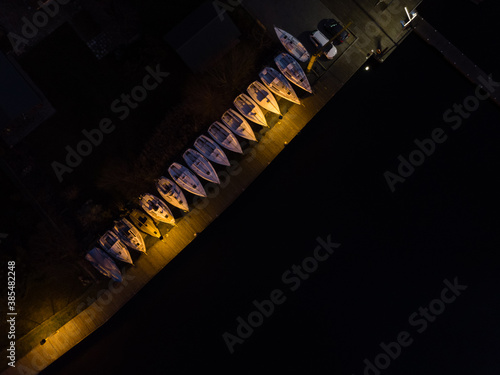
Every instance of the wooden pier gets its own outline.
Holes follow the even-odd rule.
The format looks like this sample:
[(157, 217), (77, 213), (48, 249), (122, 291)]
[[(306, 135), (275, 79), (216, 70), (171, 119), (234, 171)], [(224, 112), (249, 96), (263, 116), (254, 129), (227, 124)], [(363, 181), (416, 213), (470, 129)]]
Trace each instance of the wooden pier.
[[(467, 78), (472, 83), (480, 87), (484, 87), (486, 81), (488, 83), (488, 75), (472, 61), (466, 56), (455, 46), (450, 42), (421, 16), (417, 16), (414, 22), (413, 26), (415, 33), (441, 53), (443, 57)], [(497, 92), (494, 92), (488, 97), (499, 106), (500, 104), (499, 96)]]

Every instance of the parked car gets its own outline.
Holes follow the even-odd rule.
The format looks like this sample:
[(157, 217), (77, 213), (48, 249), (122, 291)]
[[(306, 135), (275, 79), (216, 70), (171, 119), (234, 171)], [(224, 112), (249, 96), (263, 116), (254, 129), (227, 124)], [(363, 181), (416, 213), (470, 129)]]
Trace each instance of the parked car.
[[(327, 35), (329, 35), (330, 38), (334, 36), (338, 33), (343, 29), (343, 27), (339, 22), (334, 19), (328, 19), (324, 24), (324, 30)], [(348, 38), (350, 34), (345, 30), (341, 32), (341, 34), (332, 42), (336, 45), (340, 45), (341, 44)]]
[(333, 57), (337, 54), (337, 50), (335, 46), (331, 42), (329, 43), (329, 39), (323, 34), (318, 30), (317, 30), (310, 34), (310, 38), (313, 44), (318, 48), (327, 45), (325, 44), (329, 44), (324, 50), (324, 55), (329, 59), (333, 59)]

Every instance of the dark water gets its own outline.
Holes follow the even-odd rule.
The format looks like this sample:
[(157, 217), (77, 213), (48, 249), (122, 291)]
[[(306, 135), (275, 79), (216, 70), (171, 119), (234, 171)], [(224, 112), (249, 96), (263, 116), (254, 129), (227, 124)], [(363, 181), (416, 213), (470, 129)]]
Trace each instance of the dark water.
[[(360, 71), (287, 147), (238, 200), (101, 329), (46, 370), (42, 374), (189, 374), (204, 370), (243, 374), (292, 373), (378, 374), (377, 370), (365, 370), (365, 359), (384, 367), (383, 374), (499, 374), (498, 271), (498, 172), (500, 164), (498, 149), (500, 114), (498, 107), (486, 100), (455, 130), (443, 118), (443, 113), (475, 92), (473, 87), (414, 34), (384, 63), (368, 72)], [(447, 138), (391, 193), (383, 172), (398, 172), (398, 154), (406, 158), (416, 149), (415, 140), (423, 141), (440, 128)], [(259, 318), (253, 301), (268, 300), (275, 289), (282, 293), (273, 312), (230, 352), (222, 337), (225, 332), (237, 335), (238, 319)], [(308, 258), (300, 284), (289, 273), (315, 252), (318, 237), (341, 245), (327, 258), (316, 265)], [(440, 18), (446, 4), (435, 8), (433, 24), (441, 21), (445, 30), (471, 10), (464, 0), (452, 20)], [(475, 45), (468, 56), (488, 62), (487, 72), (498, 72), (499, 56), (492, 51), (487, 59)], [(380, 356), (382, 343), (393, 349), (393, 358)], [(468, 286), (452, 292), (446, 282)], [(497, 43), (491, 35), (482, 35), (490, 43)], [(326, 258), (327, 252), (318, 250), (316, 255)], [(458, 35), (456, 43), (469, 43)], [(391, 343), (399, 339), (404, 348)], [(489, 29), (481, 22), (482, 33)]]

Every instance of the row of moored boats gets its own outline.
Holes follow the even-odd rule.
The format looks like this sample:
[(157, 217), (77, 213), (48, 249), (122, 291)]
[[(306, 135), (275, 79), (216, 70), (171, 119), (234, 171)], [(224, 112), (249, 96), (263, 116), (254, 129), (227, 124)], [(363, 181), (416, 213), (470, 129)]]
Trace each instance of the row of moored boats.
[[(243, 151), (236, 136), (253, 141), (258, 141), (248, 121), (268, 128), (267, 121), (262, 109), (280, 115), (280, 108), (273, 94), (297, 104), (301, 103), (291, 83), (312, 94), (312, 89), (305, 73), (294, 57), (288, 53), (279, 53), (274, 60), (278, 70), (268, 66), (259, 73), (260, 81), (254, 81), (247, 87), (247, 93), (241, 93), (232, 101), (236, 109), (230, 108), (222, 115), (221, 120), (211, 124), (207, 131), (209, 136), (202, 134), (194, 142), (194, 148), (189, 148), (181, 155), (187, 167), (175, 161), (168, 168), (169, 177), (161, 176), (156, 182), (156, 188), (159, 196), (149, 193), (139, 196), (139, 204), (143, 210), (133, 209), (128, 215), (115, 222), (113, 228), (107, 231), (98, 239), (99, 246), (96, 246), (86, 254), (86, 258), (99, 272), (119, 282), (123, 279), (115, 260), (133, 265), (129, 249), (146, 254), (146, 247), (141, 231), (159, 239), (163, 238), (155, 222), (162, 222), (174, 226), (175, 219), (168, 204), (186, 212), (190, 209), (183, 191), (206, 198), (207, 194), (199, 178), (219, 185), (220, 181), (212, 162), (224, 166), (229, 166), (230, 162), (224, 150), (242, 155)], [(289, 34), (275, 27), (278, 36), (284, 47), (302, 62), (304, 57), (298, 41)]]

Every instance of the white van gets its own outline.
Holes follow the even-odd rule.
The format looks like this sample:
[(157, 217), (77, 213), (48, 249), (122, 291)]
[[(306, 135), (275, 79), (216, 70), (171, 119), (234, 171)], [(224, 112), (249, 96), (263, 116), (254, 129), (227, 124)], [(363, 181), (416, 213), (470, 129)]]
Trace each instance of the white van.
[[(319, 48), (321, 46), (323, 46), (328, 43), (329, 39), (323, 34), (318, 30), (317, 30), (310, 34), (310, 38), (314, 45)], [(324, 49), (324, 53), (327, 58), (329, 59), (333, 59), (333, 57), (337, 54), (337, 50), (333, 43), (330, 43), (329, 46)]]

